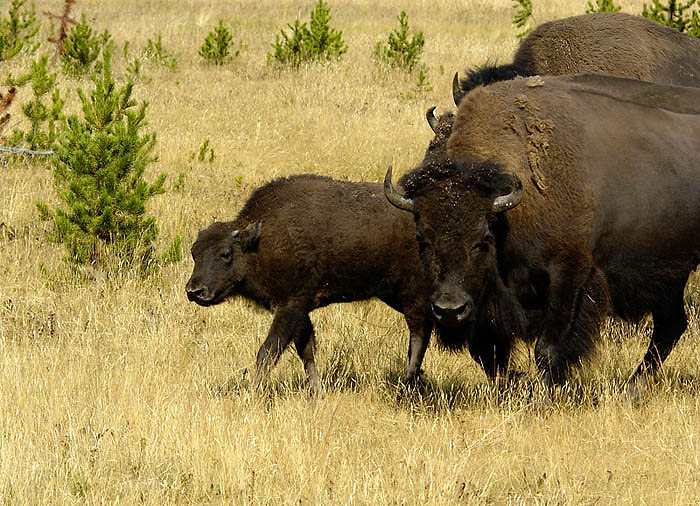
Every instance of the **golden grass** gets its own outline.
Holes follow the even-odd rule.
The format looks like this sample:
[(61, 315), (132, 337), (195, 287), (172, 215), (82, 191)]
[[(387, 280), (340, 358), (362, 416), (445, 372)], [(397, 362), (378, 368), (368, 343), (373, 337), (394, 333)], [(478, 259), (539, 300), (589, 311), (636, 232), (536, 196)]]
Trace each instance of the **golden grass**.
[[(316, 401), (306, 395), (300, 361), (289, 351), (272, 374), (266, 396), (254, 397), (247, 391), (249, 373), (272, 316), (239, 299), (207, 310), (186, 302), (183, 289), (193, 264), (189, 258), (144, 281), (131, 273), (80, 284), (61, 261), (63, 249), (46, 241), (47, 226), (37, 222), (36, 200), (57, 202), (49, 167), (13, 158), (0, 163), (0, 330), (0, 504), (356, 504), (360, 505), (545, 504), (696, 504), (700, 499), (700, 365), (697, 282), (692, 289), (691, 326), (667, 363), (666, 375), (641, 408), (630, 407), (618, 393), (645, 350), (651, 328), (608, 322), (599, 352), (550, 411), (534, 408), (527, 384), (514, 387), (508, 396), (495, 393), (471, 359), (430, 348), (426, 357), (427, 385), (423, 395), (404, 396), (399, 385), (408, 334), (401, 316), (377, 302), (335, 305), (313, 313), (319, 346), (317, 361), (326, 393)], [(186, 174), (185, 189), (154, 198), (150, 210), (160, 223), (162, 249), (178, 233), (190, 244), (199, 229), (215, 219), (232, 219), (253, 188), (271, 178), (305, 171), (351, 179), (379, 181), (390, 162), (401, 172), (418, 163), (431, 136), (423, 115), (427, 107), (451, 108), (451, 73), (489, 59), (507, 61), (516, 45), (510, 0), (352, 1), (331, 1), (333, 24), (341, 29), (350, 50), (340, 63), (289, 72), (267, 67), (265, 57), (277, 31), (300, 14), (306, 20), (311, 2), (289, 1), (230, 2), (126, 0), (109, 2), (78, 2), (76, 12), (86, 12), (93, 27), (109, 29), (116, 41), (138, 49), (160, 32), (165, 47), (179, 55), (179, 71), (147, 66), (136, 96), (149, 101), (148, 120), (158, 135), (159, 162), (148, 173)], [(416, 81), (397, 72), (380, 72), (371, 57), (373, 47), (393, 29), (400, 9), (407, 9), (411, 26), (423, 31), (427, 40), (424, 58), (434, 90), (426, 95), (404, 96)], [(202, 65), (196, 50), (220, 17), (230, 22), (247, 48), (237, 61), (221, 69)], [(585, 1), (535, 1), (537, 22), (583, 12)], [(206, 138), (217, 155), (212, 164), (189, 159)], [(61, 89), (90, 88), (89, 80), (60, 79)], [(4, 63), (0, 73), (23, 71), (28, 60)], [(37, 11), (60, 11), (61, 1), (37, 1)], [(12, 111), (16, 119), (29, 91), (19, 92)], [(625, 1), (625, 11), (639, 13), (642, 1)], [(77, 97), (71, 91), (68, 108), (77, 110)], [(123, 76), (125, 63), (117, 58), (115, 69)]]

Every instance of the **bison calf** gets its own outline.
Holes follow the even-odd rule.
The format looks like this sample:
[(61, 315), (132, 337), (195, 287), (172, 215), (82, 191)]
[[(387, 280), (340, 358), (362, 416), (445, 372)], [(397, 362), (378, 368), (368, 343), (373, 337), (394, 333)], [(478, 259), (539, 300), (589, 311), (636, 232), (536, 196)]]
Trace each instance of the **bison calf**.
[[(319, 381), (314, 360), (314, 333), (308, 312), (331, 303), (356, 301), (376, 297), (404, 315), (410, 332), (406, 379), (411, 382), (417, 379), (433, 326), (429, 298), (430, 288), (420, 262), (412, 215), (396, 210), (385, 198), (380, 184), (344, 182), (313, 175), (300, 175), (273, 181), (256, 190), (233, 222), (217, 222), (200, 232), (192, 248), (194, 271), (186, 287), (188, 299), (204, 306), (217, 304), (234, 295), (241, 295), (274, 312), (274, 318), (267, 337), (258, 352), (256, 382), (260, 382), (292, 340), (313, 388), (318, 391)], [(505, 293), (496, 292), (487, 310), (479, 318), (478, 328), (473, 321), (461, 326), (436, 324), (440, 342), (447, 348), (458, 349), (468, 343), (470, 352), (492, 378), (496, 376), (507, 362), (514, 335), (521, 333), (524, 323)]]

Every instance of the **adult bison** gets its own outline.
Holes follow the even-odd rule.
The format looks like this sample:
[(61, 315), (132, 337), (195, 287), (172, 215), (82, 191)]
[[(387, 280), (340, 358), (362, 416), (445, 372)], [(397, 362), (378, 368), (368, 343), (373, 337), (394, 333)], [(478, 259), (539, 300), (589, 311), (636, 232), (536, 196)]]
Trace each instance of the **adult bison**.
[[(346, 182), (313, 175), (299, 175), (272, 181), (256, 190), (233, 222), (217, 222), (200, 232), (192, 248), (194, 270), (186, 288), (188, 299), (204, 306), (217, 304), (234, 295), (240, 295), (274, 312), (274, 318), (266, 339), (258, 351), (256, 382), (260, 380), (276, 362), (289, 343), (293, 341), (313, 388), (318, 390), (319, 382), (314, 359), (314, 333), (308, 312), (331, 303), (354, 301), (376, 297), (403, 314), (411, 334), (406, 371), (407, 381), (411, 382), (417, 379), (433, 326), (428, 300), (429, 285), (421, 267), (413, 222), (409, 214), (397, 210), (388, 203), (379, 184)], [(513, 303), (496, 289), (493, 303), (486, 303), (480, 323), (437, 325), (438, 340), (447, 348), (458, 349), (467, 344), (470, 352), (491, 377), (501, 372), (495, 367), (493, 347), (507, 351), (514, 336), (523, 332), (524, 325), (517, 314), (508, 313)], [(507, 363), (508, 357), (498, 356), (498, 363)], [(480, 338), (475, 340), (477, 324)]]
[[(478, 86), (523, 76), (546, 75), (570, 75), (584, 73), (601, 73), (663, 84), (700, 87), (700, 40), (642, 17), (616, 12), (603, 12), (577, 16), (556, 20), (540, 25), (521, 42), (512, 63), (503, 65), (488, 65), (471, 69), (461, 81), (456, 73), (453, 80), (453, 101), (458, 105), (466, 94)], [(435, 135), (425, 156), (442, 156), (454, 119), (454, 114), (449, 111), (436, 118), (433, 107), (426, 112), (427, 120)]]
[(514, 56), (513, 63), (497, 66), (490, 65), (470, 70), (465, 78), (460, 81), (456, 74), (453, 83), (453, 98), (457, 106), (466, 93), (478, 86), (522, 76), (545, 75), (569, 75), (583, 73), (601, 73), (662, 84), (685, 86), (700, 86), (700, 40), (645, 18), (619, 12), (603, 12), (582, 15), (556, 20), (540, 25), (521, 42)]
[(647, 374), (657, 370), (688, 325), (683, 306), (683, 291), (689, 275), (700, 259), (700, 88), (665, 86), (602, 75), (521, 78), (475, 89), (462, 100), (447, 145), (447, 156), (427, 163), (401, 178), (404, 196), (391, 186), (391, 170), (387, 173), (385, 192), (391, 203), (413, 213), (422, 247), (421, 257), (432, 283), (431, 302), (436, 311), (458, 322), (476, 310), (488, 294), (488, 280), (494, 263), (523, 308), (542, 311), (534, 354), (547, 386), (563, 382), (571, 366), (577, 364), (592, 348), (599, 334), (599, 322), (609, 311), (632, 322), (651, 312), (655, 324), (650, 345), (628, 388), (633, 397), (641, 394)]

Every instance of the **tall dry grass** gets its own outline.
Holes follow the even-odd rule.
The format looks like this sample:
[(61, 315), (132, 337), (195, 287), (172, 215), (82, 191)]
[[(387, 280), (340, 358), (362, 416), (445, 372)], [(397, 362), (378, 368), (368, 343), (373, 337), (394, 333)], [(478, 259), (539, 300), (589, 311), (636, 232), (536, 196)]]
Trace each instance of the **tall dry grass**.
[[(37, 222), (36, 200), (57, 202), (49, 167), (15, 157), (0, 163), (0, 337), (0, 504), (364, 504), (696, 504), (700, 499), (700, 364), (697, 284), (689, 292), (690, 328), (668, 361), (664, 376), (642, 408), (629, 406), (618, 392), (646, 349), (651, 327), (607, 322), (599, 351), (550, 411), (534, 408), (526, 383), (503, 395), (494, 392), (477, 366), (465, 355), (451, 355), (430, 347), (425, 363), (427, 385), (422, 395), (405, 396), (399, 384), (408, 334), (401, 316), (376, 302), (337, 305), (312, 313), (319, 343), (318, 362), (325, 393), (316, 401), (306, 395), (300, 361), (288, 352), (272, 375), (266, 395), (252, 397), (247, 391), (248, 372), (272, 317), (239, 299), (207, 310), (186, 302), (183, 289), (193, 264), (189, 258), (146, 280), (130, 273), (80, 282), (62, 262), (63, 249), (46, 241), (47, 225)], [(189, 243), (213, 219), (232, 219), (254, 187), (272, 178), (299, 172), (323, 173), (339, 178), (379, 181), (390, 162), (403, 172), (418, 162), (432, 134), (423, 117), (426, 107), (452, 108), (450, 85), (453, 71), (489, 60), (507, 61), (516, 46), (510, 0), (331, 1), (333, 25), (341, 29), (350, 50), (340, 63), (278, 72), (264, 62), (276, 32), (299, 15), (307, 19), (311, 2), (126, 0), (109, 2), (78, 2), (76, 12), (86, 12), (92, 25), (137, 49), (160, 33), (165, 47), (179, 55), (180, 70), (147, 67), (135, 95), (149, 101), (148, 120), (158, 136), (159, 161), (149, 173), (186, 174), (184, 189), (154, 198), (149, 210), (158, 218), (163, 247), (178, 233)], [(410, 25), (423, 31), (427, 40), (424, 57), (434, 89), (426, 95), (405, 96), (416, 80), (395, 72), (381, 72), (372, 59), (372, 47), (393, 29), (400, 9), (408, 10)], [(220, 17), (229, 22), (247, 47), (238, 60), (220, 69), (202, 65), (196, 50)], [(537, 22), (583, 12), (585, 1), (535, 0)], [(211, 164), (189, 158), (209, 138), (216, 157)], [(25, 70), (28, 60), (2, 63), (0, 75)], [(89, 81), (60, 78), (61, 89), (90, 88)], [(37, 1), (37, 11), (60, 11), (61, 1)], [(28, 92), (22, 89), (13, 107), (16, 118)], [(642, 1), (625, 1), (624, 10), (639, 13)], [(71, 90), (68, 109), (77, 110), (78, 100)], [(521, 353), (521, 366), (528, 368), (527, 353)], [(125, 63), (116, 61), (116, 70), (123, 75)]]

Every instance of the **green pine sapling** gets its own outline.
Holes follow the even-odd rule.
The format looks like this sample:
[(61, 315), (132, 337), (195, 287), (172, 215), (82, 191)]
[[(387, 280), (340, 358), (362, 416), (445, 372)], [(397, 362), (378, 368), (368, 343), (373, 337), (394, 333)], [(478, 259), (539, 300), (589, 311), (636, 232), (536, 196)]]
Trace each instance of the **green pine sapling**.
[(53, 210), (43, 203), (38, 204), (40, 216), (53, 222), (51, 239), (66, 245), (69, 260), (83, 264), (102, 265), (110, 258), (116, 258), (121, 266), (135, 264), (145, 267), (153, 265), (155, 260), (153, 244), (158, 234), (158, 228), (153, 217), (146, 215), (146, 204), (150, 198), (164, 192), (165, 174), (160, 174), (151, 184), (143, 178), (145, 169), (158, 158), (153, 153), (156, 140), (155, 133), (143, 133), (147, 103), (143, 102), (137, 107), (132, 95), (134, 85), (130, 81), (121, 87), (113, 80), (111, 66), (111, 49), (107, 47), (92, 76), (94, 88), (88, 97), (80, 88), (77, 93), (82, 104), (82, 118), (72, 114), (67, 120), (67, 127), (56, 144), (56, 154), (53, 158), (55, 184), (64, 205)]

